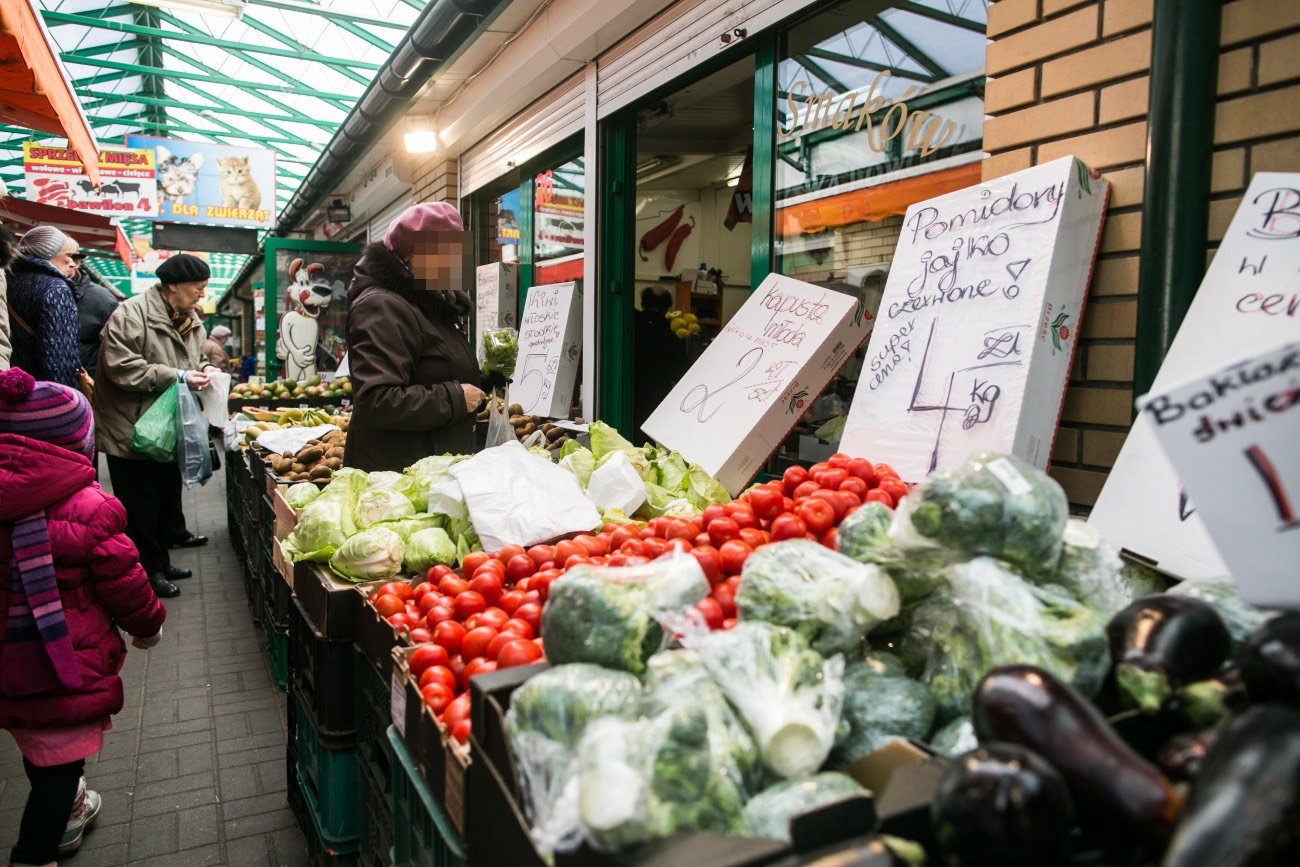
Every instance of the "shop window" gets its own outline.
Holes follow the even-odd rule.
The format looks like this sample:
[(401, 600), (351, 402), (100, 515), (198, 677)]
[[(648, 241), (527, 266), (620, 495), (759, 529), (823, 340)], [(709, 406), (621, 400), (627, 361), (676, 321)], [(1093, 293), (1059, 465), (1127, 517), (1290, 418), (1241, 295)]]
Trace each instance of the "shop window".
[(534, 284), (539, 285), (581, 280), (583, 272), (585, 193), (585, 168), (583, 159), (579, 157), (552, 168), (548, 168), (535, 174), (533, 181), (533, 246)]
[(520, 189), (518, 181), (513, 173), (474, 194), (471, 200), (469, 229), (473, 230), (476, 244), (475, 265), (517, 262), (520, 257), (521, 226), (522, 222)]
[[(359, 245), (289, 239), (267, 239), (265, 274), (270, 290), (261, 301), (262, 309), (258, 311), (258, 322), (264, 324), (266, 347), (265, 369), (281, 376), (288, 374), (288, 358), (282, 360), (277, 357), (276, 350), (292, 351), (295, 339), (300, 341), (314, 332), (313, 362), (318, 374), (333, 373), (346, 351), (346, 329), (348, 305), (346, 290), (361, 251)], [(299, 315), (299, 321), (311, 323), (307, 328), (286, 328), (286, 316), (298, 306), (292, 300), (305, 286), (314, 289), (301, 296), (309, 299), (303, 307), (308, 312)], [(300, 366), (306, 361), (304, 343), (296, 357)]]

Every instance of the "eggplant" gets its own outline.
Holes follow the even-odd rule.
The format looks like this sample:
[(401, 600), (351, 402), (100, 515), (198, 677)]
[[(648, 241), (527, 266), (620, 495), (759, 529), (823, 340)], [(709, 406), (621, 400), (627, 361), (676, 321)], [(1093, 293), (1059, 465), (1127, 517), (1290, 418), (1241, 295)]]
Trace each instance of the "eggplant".
[(1300, 706), (1300, 614), (1288, 613), (1268, 620), (1255, 629), (1246, 640), (1239, 654), (1238, 662), (1246, 688), (1251, 700), (1258, 702), (1278, 702)]
[(1003, 743), (992, 743), (967, 752), (952, 762), (941, 780), (931, 810), (935, 836), (942, 853), (941, 863), (947, 867), (1032, 867), (1064, 863), (1076, 817), (1070, 793), (1059, 773), (1043, 758), (1024, 747)]
[(1115, 615), (1106, 627), (1115, 684), (1125, 705), (1149, 712), (1156, 712), (1182, 685), (1211, 676), (1223, 665), (1231, 649), (1231, 637), (1222, 619), (1210, 604), (1192, 597), (1163, 594), (1140, 598)]
[(1101, 838), (1127, 845), (1133, 843), (1159, 844), (1166, 839), (1181, 809), (1181, 796), (1160, 771), (1128, 747), (1101, 715), (1081, 694), (1044, 670), (1032, 666), (1018, 665), (993, 669), (978, 684), (973, 699), (973, 724), (981, 743), (999, 741), (1019, 744), (1041, 755), (1061, 774), (1072, 796), (1081, 823)]
[(1282, 705), (1257, 705), (1243, 712), (1226, 727), (1208, 755), (1188, 799), (1186, 810), (1166, 853), (1162, 867), (1292, 867), (1300, 863), (1300, 710)]
[(1210, 750), (1217, 741), (1220, 729), (1212, 728), (1202, 731), (1181, 735), (1170, 740), (1159, 752), (1156, 759), (1158, 767), (1174, 782), (1190, 782), (1198, 776)]

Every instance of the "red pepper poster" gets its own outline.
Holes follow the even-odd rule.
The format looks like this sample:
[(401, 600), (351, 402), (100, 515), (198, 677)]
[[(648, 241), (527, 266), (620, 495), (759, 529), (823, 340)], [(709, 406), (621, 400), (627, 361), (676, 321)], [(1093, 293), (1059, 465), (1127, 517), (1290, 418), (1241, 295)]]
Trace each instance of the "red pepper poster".
[(82, 163), (76, 152), (69, 148), (49, 146), (29, 141), (23, 144), (26, 196), (28, 200), (79, 211), (97, 212), (110, 216), (127, 216), (152, 215), (157, 207), (156, 170), (153, 151), (140, 149), (100, 149), (99, 170), (102, 184), (97, 190), (86, 174)]

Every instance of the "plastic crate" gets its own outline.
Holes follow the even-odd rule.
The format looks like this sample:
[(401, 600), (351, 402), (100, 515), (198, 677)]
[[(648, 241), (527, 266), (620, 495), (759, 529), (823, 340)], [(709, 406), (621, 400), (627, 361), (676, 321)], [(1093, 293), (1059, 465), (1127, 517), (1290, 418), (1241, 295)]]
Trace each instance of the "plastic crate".
[(247, 604), (254, 623), (259, 624), (263, 623), (264, 609), (262, 583), (259, 566), (255, 561), (249, 562), (245, 561), (243, 570), (244, 582)]
[(321, 733), (329, 736), (355, 738), (356, 727), (354, 663), (357, 655), (351, 641), (327, 641), (315, 627), (296, 598), (292, 603), (290, 626), (290, 669), (295, 689), (315, 719)]
[(277, 630), (268, 624), (263, 624), (267, 638), (268, 652), (273, 679), (277, 689), (282, 693), (287, 690), (289, 672), (288, 661), (288, 631)]
[(390, 726), (386, 733), (394, 755), (394, 764), (390, 800), (394, 834), (393, 861), (394, 867), (460, 867), (466, 863), (466, 855), (446, 815), (435, 801), (395, 727)]
[(357, 752), (354, 743), (343, 744), (316, 730), (310, 711), (295, 697), (297, 766), (300, 781), (308, 802), (324, 834), (331, 840), (344, 840), (358, 836), (360, 823), (360, 807)]
[(268, 564), (267, 591), (265, 602), (268, 616), (271, 622), (279, 628), (288, 628), (292, 613), (293, 597), (292, 590), (276, 563), (273, 555)]
[(356, 739), (361, 760), (368, 766), (373, 777), (387, 788), (393, 763), (391, 747), (385, 734), (392, 721), (391, 686), (356, 648), (354, 667), (355, 681)]
[(309, 785), (304, 784), (301, 789), (306, 821), (303, 831), (306, 839), (307, 861), (313, 867), (353, 867), (359, 863), (359, 836), (337, 837), (330, 834), (319, 820), (320, 814)]
[(388, 780), (377, 780), (372, 774), (370, 766), (364, 761), (359, 761), (359, 775), (361, 795), (360, 854), (372, 863), (386, 867), (392, 867), (393, 830)]

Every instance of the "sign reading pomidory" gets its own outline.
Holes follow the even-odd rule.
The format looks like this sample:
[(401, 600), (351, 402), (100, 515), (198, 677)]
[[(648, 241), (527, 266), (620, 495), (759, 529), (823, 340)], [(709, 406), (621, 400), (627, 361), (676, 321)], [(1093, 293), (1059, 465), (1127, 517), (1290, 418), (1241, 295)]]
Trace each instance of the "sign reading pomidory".
[(1273, 350), (1178, 387), (1151, 394), (1142, 402), (1142, 417), (1151, 427), (1190, 496), (1210, 536), (1247, 601), (1262, 607), (1300, 608), (1300, 585), (1296, 572), (1300, 559), (1300, 341)]
[(274, 224), (276, 205), (276, 170), (275, 155), (272, 151), (131, 134), (126, 137), (128, 147), (151, 149), (156, 155), (158, 198), (154, 216), (165, 221), (204, 224), (264, 227), (270, 228)]
[(734, 495), (739, 493), (784, 439), (825, 386), (869, 334), (871, 323), (857, 298), (777, 274), (770, 274), (737, 312), (642, 427), (654, 440), (677, 451), (712, 474)]
[(28, 200), (80, 211), (99, 212), (109, 216), (146, 216), (153, 214), (157, 199), (154, 156), (152, 150), (100, 149), (98, 165), (102, 184), (97, 190), (86, 174), (81, 159), (74, 150), (27, 141), (23, 143), (23, 166)]
[[(1300, 173), (1256, 173), (1222, 241), (1153, 383), (1152, 394), (1160, 394), (1189, 379), (1212, 374), (1260, 349), (1296, 340), (1300, 307)], [(1177, 473), (1157, 441), (1149, 411), (1138, 415), (1089, 520), (1108, 540), (1179, 578), (1203, 581), (1228, 574), (1228, 567), (1213, 544), (1199, 513), (1196, 493), (1183, 488)], [(1223, 475), (1223, 486), (1246, 484), (1245, 480)]]
[(852, 455), (885, 456), (907, 482), (918, 482), (935, 469), (956, 464), (975, 451), (1009, 452), (1040, 468), (1046, 467), (1073, 356), (1079, 324), (1109, 194), (1109, 184), (1071, 156), (914, 205), (908, 209), (839, 450)]
[(511, 401), (520, 404), (525, 414), (535, 414), (551, 418), (568, 418), (570, 411), (579, 363), (582, 306), (580, 285), (574, 282), (535, 286), (529, 289), (519, 327), (518, 354), (510, 392)]

